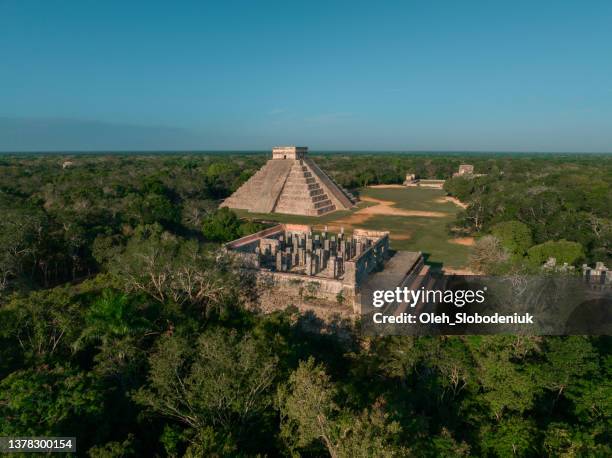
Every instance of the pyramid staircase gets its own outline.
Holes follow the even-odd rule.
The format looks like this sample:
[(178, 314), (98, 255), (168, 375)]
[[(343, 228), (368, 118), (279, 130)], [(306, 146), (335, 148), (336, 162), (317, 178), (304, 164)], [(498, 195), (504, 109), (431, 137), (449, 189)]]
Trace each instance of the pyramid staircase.
[(274, 211), (278, 213), (306, 215), (311, 216), (317, 216), (334, 211), (336, 207), (318, 181), (302, 160), (296, 160), (292, 166), (275, 208)]
[(305, 159), (305, 162), (313, 173), (323, 182), (328, 186), (343, 207), (350, 208), (358, 202), (356, 197), (346, 189), (338, 184), (332, 177), (321, 170), (316, 163), (310, 159)]

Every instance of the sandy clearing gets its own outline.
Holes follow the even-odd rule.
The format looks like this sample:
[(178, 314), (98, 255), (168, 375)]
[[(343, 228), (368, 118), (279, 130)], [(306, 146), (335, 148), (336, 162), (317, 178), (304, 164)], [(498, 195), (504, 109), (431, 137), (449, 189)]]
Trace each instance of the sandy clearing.
[(367, 221), (374, 216), (406, 216), (429, 217), (437, 218), (447, 216), (447, 214), (442, 212), (430, 211), (408, 210), (400, 209), (395, 207), (396, 202), (378, 199), (367, 196), (363, 196), (360, 201), (377, 204), (359, 209), (349, 216), (330, 222), (329, 227), (333, 226), (338, 227), (343, 226), (346, 228), (361, 224)]
[(449, 202), (454, 204), (464, 209), (468, 207), (468, 205), (455, 198), (456, 197), (446, 196), (440, 198), (435, 201), (439, 203), (444, 203)]
[(340, 226), (351, 227), (351, 226), (361, 224), (372, 218), (373, 214), (368, 214), (360, 213), (356, 212), (356, 213), (338, 220), (332, 221), (334, 222), (330, 223), (336, 226)]
[(473, 237), (461, 237), (463, 238), (459, 238), (449, 239), (448, 242), (451, 243), (459, 245), (468, 246), (472, 246), (476, 243)]
[(394, 240), (408, 240), (411, 238), (410, 234), (401, 233), (403, 234), (393, 233), (393, 231), (390, 235), (390, 238)]
[(398, 216), (412, 216), (435, 217), (443, 217), (448, 215), (442, 212), (430, 211), (406, 210), (395, 207), (396, 202), (378, 199), (371, 197), (365, 196), (360, 199), (369, 202), (377, 203), (377, 205), (366, 207), (355, 212), (354, 215), (361, 214), (379, 215)]

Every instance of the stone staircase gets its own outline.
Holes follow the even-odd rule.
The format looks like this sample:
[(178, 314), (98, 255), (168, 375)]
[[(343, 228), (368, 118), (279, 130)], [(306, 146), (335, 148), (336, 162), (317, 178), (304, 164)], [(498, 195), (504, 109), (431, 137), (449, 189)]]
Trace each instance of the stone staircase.
[(312, 216), (317, 216), (334, 211), (336, 207), (327, 194), (316, 177), (311, 172), (302, 160), (295, 160), (293, 164), (274, 208), (274, 212), (288, 214), (296, 214)]
[(332, 200), (341, 208), (351, 208), (357, 203), (357, 198), (341, 186), (330, 176), (320, 169), (318, 165), (308, 158), (304, 160), (304, 161), (313, 175), (328, 189), (333, 193)]

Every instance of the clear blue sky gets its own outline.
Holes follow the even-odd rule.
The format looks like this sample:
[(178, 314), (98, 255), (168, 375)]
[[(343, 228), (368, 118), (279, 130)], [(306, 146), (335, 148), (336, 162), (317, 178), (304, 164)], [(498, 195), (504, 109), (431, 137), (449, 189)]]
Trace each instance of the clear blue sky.
[(0, 150), (209, 149), (267, 149), (276, 144), (305, 144), (314, 149), (403, 150), (612, 151), (612, 1), (343, 1), (172, 1), (0, 0)]

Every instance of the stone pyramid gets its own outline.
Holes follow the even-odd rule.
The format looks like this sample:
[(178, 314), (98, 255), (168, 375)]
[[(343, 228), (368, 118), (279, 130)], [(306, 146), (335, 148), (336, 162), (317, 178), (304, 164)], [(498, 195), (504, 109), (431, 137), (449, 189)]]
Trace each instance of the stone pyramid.
[(326, 174), (308, 157), (306, 147), (274, 147), (273, 156), (263, 167), (228, 198), (220, 206), (238, 209), (245, 209), (255, 213), (279, 213), (312, 216), (320, 216), (338, 210), (351, 209), (355, 204), (355, 198), (349, 192), (342, 188), (330, 177)]

